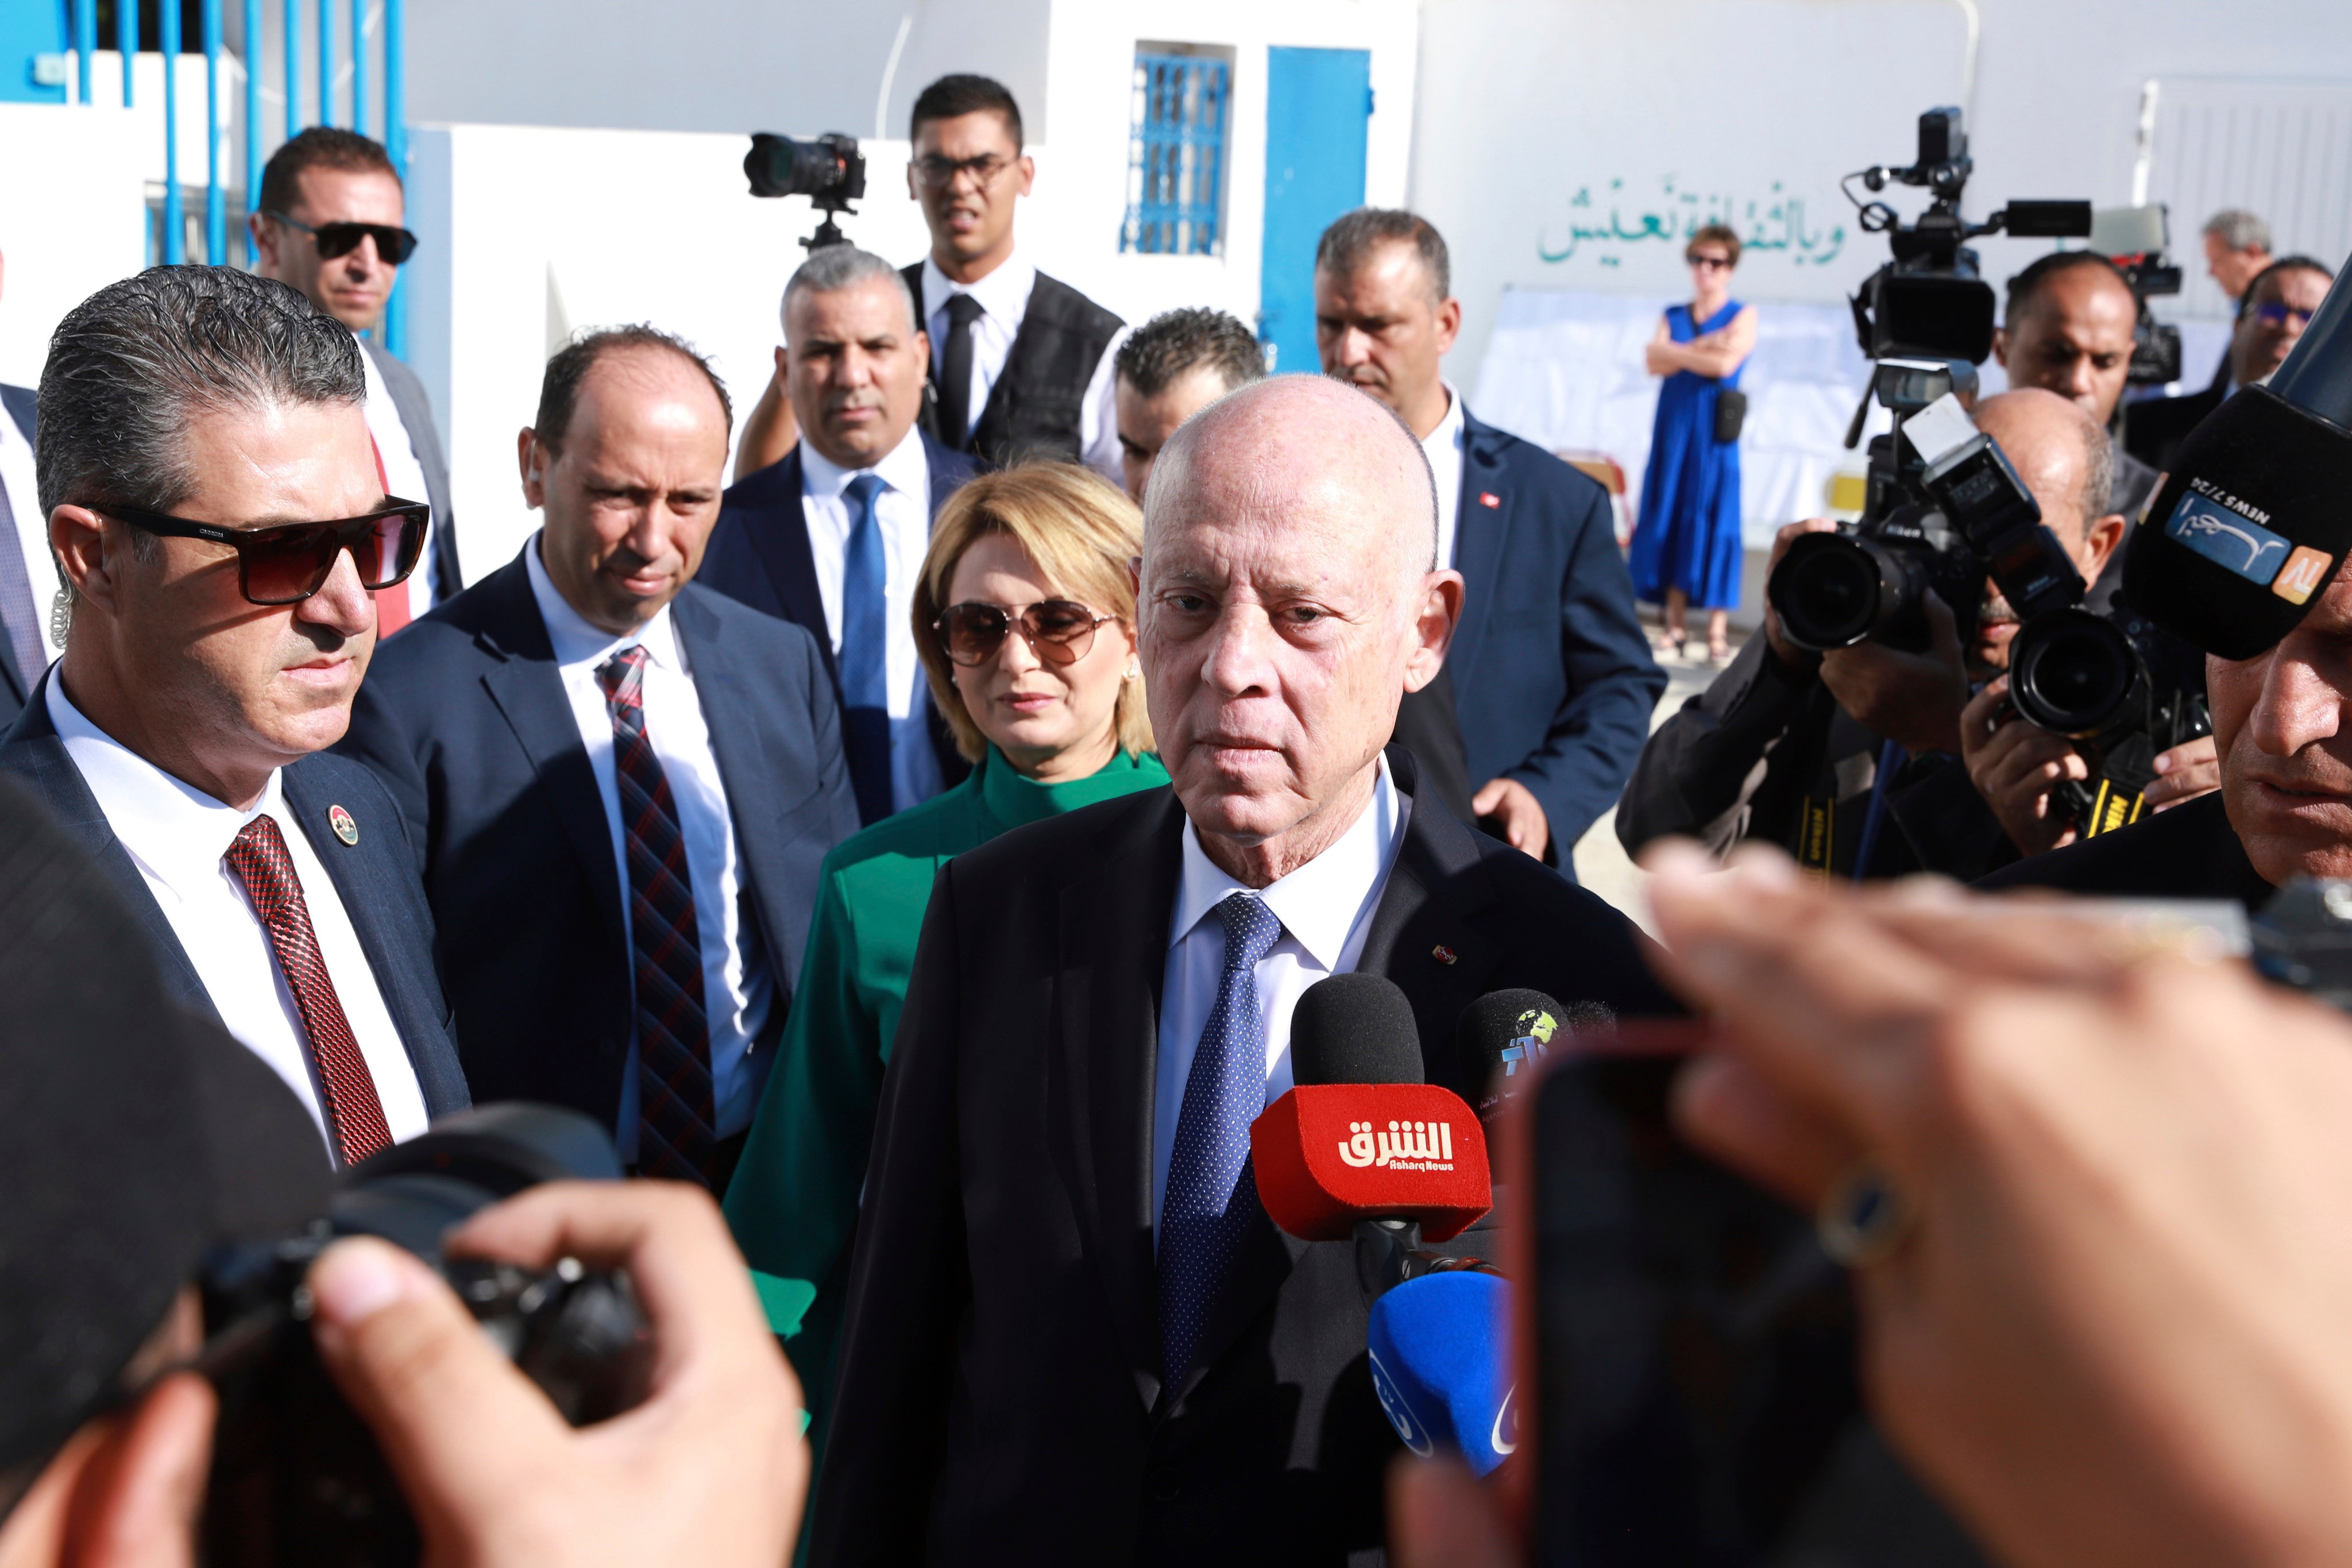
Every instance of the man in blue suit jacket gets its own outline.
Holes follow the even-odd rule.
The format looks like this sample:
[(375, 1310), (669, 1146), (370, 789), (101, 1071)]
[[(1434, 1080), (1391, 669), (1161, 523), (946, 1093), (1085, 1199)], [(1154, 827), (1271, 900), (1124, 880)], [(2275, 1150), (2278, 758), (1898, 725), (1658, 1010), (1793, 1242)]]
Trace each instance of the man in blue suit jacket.
[(44, 377), (41, 497), (75, 607), (63, 655), (0, 741), (0, 768), (26, 781), (109, 876), (142, 921), (169, 989), (184, 1004), (215, 1016), (304, 1099), (337, 1161), (352, 1163), (469, 1103), (432, 955), (432, 926), (402, 814), (367, 770), (321, 752), (341, 735), (374, 644), (375, 613), (349, 537), (390, 528), (412, 566), (425, 533), (420, 513), (369, 519), (385, 501), (368, 439), (361, 351), (348, 331), (284, 286), (226, 268), (166, 268), (110, 286), (71, 311), (55, 334)]
[(816, 250), (787, 283), (782, 311), (786, 339), (779, 362), (803, 438), (783, 458), (730, 487), (698, 581), (731, 597), (807, 628), (816, 637), (842, 706), (844, 741), (862, 823), (868, 823), (929, 798), (970, 771), (931, 703), (917, 657), (909, 609), (932, 519), (950, 494), (977, 471), (972, 461), (917, 428), (930, 353), (905, 279), (886, 260), (845, 245)]
[(1465, 574), (1464, 611), (1446, 662), (1475, 813), (1504, 838), (1573, 876), (1573, 844), (1616, 801), (1646, 741), (1653, 711), (1666, 685), (1639, 624), (1606, 493), (1596, 482), (1544, 450), (1475, 419), (1441, 376), (1440, 362), (1459, 331), (1461, 303), (1450, 296), (1449, 253), (1435, 227), (1411, 213), (1364, 207), (1336, 221), (1318, 241), (1315, 282), (1319, 350), (1325, 373), (1360, 386), (1391, 406), (1423, 442), (1439, 493), (1440, 561)]
[(604, 1121), (642, 1171), (725, 1187), (790, 1005), (824, 852), (857, 826), (830, 683), (811, 636), (691, 582), (718, 510), (730, 421), (723, 391), (691, 348), (646, 327), (592, 334), (550, 361), (537, 421), (522, 440), (525, 494), (546, 521), (518, 559), (438, 607), (387, 646), (360, 696), (342, 750), (376, 772), (405, 811), (439, 932), (438, 959), (457, 1006), (459, 1051), (479, 1095), (564, 1103)]
[[(58, 579), (46, 542), (46, 519), (38, 504), (33, 468), (39, 398), (34, 388), (0, 384), (0, 407), (7, 417), (0, 426), (0, 726), (15, 720), (49, 662), (47, 634), (50, 603)], [(23, 584), (21, 597), (14, 585), (20, 579)]]

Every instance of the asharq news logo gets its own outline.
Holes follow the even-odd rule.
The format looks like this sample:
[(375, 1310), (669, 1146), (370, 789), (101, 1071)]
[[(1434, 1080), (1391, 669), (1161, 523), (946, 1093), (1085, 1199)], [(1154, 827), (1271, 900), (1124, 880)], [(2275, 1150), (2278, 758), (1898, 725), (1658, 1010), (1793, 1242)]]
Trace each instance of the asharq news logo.
[(1453, 1131), (1450, 1121), (1391, 1121), (1383, 1131), (1370, 1121), (1357, 1121), (1349, 1122), (1350, 1138), (1338, 1142), (1338, 1154), (1344, 1163), (1355, 1169), (1377, 1168), (1410, 1171), (1454, 1171)]

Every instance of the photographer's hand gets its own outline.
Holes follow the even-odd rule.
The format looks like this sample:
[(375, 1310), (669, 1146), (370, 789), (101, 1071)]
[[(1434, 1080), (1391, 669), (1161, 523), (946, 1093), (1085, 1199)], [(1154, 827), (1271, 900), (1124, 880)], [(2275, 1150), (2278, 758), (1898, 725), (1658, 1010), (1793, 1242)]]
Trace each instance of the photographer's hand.
[(2074, 824), (2053, 817), (2051, 794), (2063, 779), (2087, 781), (2091, 773), (2086, 761), (2067, 740), (2034, 726), (2011, 713), (2003, 720), (2000, 711), (2009, 686), (2005, 674), (1990, 682), (1964, 710), (1960, 725), (1962, 755), (1972, 783), (2020, 853), (2030, 856), (2073, 843), (2077, 836)]
[(2159, 812), (2221, 787), (2221, 765), (2215, 739), (2209, 734), (2159, 752), (2153, 763), (2159, 777), (2144, 791), (2145, 803), (2151, 811)]
[(1914, 755), (1927, 752), (1959, 752), (1960, 720), (1970, 698), (1954, 616), (1932, 591), (1921, 601), (1931, 637), (1930, 651), (1920, 655), (1871, 642), (1832, 651), (1822, 657), (1821, 678), (1843, 710), (1870, 731), (1896, 742)]
[(364, 1237), (336, 1243), (312, 1268), (316, 1336), (324, 1363), (380, 1442), (421, 1526), (429, 1563), (499, 1568), (508, 1564), (777, 1565), (789, 1561), (809, 1474), (798, 1386), (761, 1313), (743, 1263), (709, 1195), (680, 1184), (549, 1184), (483, 1212), (449, 1238), (449, 1252), (548, 1268), (564, 1257), (629, 1270), (656, 1339), (653, 1392), (637, 1410), (577, 1431), (492, 1345), (448, 1288), (415, 1257)]
[[(1770, 649), (1786, 669), (1809, 677), (1820, 668), (1822, 656), (1798, 647), (1788, 640), (1768, 594), (1762, 611), (1763, 626)], [(1807, 533), (1836, 532), (1836, 522), (1825, 518), (1812, 518), (1781, 526), (1775, 533), (1765, 579), (1768, 584), (1793, 542)]]

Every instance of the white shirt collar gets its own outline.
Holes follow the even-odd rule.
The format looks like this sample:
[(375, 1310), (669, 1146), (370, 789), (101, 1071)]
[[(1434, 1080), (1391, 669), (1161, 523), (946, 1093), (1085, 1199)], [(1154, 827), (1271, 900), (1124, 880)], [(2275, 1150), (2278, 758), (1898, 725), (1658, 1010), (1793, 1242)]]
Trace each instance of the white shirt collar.
[[(1371, 799), (1345, 834), (1318, 856), (1256, 893), (1294, 938), (1324, 970), (1337, 973), (1350, 931), (1384, 882), (1383, 873), (1402, 836), (1400, 799), (1383, 759), (1380, 759)], [(1182, 830), (1182, 868), (1175, 918), (1171, 923), (1170, 946), (1181, 942), (1226, 896), (1248, 889), (1209, 860), (1188, 817)]]
[(804, 439), (800, 445), (803, 494), (826, 500), (838, 499), (851, 479), (867, 471), (878, 477), (890, 490), (928, 500), (929, 479), (927, 457), (919, 430), (911, 426), (899, 443), (868, 469), (848, 470), (831, 461)]
[(589, 623), (565, 600), (551, 581), (541, 556), (541, 535), (534, 533), (524, 552), (530, 586), (559, 667), (601, 666), (616, 651), (633, 645), (644, 647), (652, 663), (682, 671), (686, 666), (676, 638), (668, 605), (665, 605), (643, 626), (631, 633), (616, 636)]
[(1439, 424), (1423, 441), (1424, 449), (1433, 457), (1440, 451), (1459, 451), (1465, 434), (1464, 405), (1460, 394), (1447, 382), (1441, 382), (1448, 399), (1447, 411)]
[(258, 815), (271, 814), (285, 833), (298, 832), (284, 805), (280, 770), (273, 770), (258, 802), (248, 811), (232, 806), (173, 776), (102, 731), (69, 700), (59, 679), (47, 682), (48, 717), (114, 833), (129, 853), (168, 886), (184, 891), (220, 873), (222, 858), (244, 826)]
[(1017, 248), (1003, 263), (976, 282), (968, 285), (953, 282), (940, 269), (935, 259), (928, 255), (922, 267), (923, 318), (928, 324), (944, 306), (951, 293), (969, 293), (978, 300), (987, 314), (1013, 328), (1022, 321), (1037, 276), (1035, 267)]

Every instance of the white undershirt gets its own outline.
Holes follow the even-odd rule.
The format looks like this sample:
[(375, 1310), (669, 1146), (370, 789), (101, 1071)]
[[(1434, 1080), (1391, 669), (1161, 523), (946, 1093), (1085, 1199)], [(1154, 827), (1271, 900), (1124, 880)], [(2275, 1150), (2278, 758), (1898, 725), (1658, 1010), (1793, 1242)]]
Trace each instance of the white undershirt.
[[(51, 613), (59, 581), (44, 513), (39, 505), (34, 449), (12, 416), (0, 410), (0, 486), (5, 488), (15, 527), (15, 534), (23, 556), (43, 647), (53, 659), (59, 647), (49, 639)], [(22, 671), (28, 689), (41, 679), (41, 668)]]
[[(727, 1137), (748, 1127), (771, 1058), (752, 1050), (773, 1006), (775, 985), (765, 954), (742, 908), (743, 871), (728, 798), (694, 679), (667, 605), (635, 633), (616, 637), (586, 622), (561, 595), (546, 572), (536, 534), (525, 548), (526, 567), (577, 728), (593, 772), (613, 848), (625, 934), (629, 931), (629, 881), (618, 792), (611, 708), (595, 671), (615, 653), (635, 644), (647, 651), (640, 685), (646, 731), (674, 799), (686, 851), (702, 962), (704, 997), (718, 1136)], [(623, 1159), (635, 1160), (638, 1132), (637, 1047), (634, 1031), (614, 1127)]]
[[(928, 256), (922, 268), (922, 306), (931, 349), (934, 379), (943, 374), (950, 321), (945, 306), (951, 294), (969, 293), (982, 304), (984, 312), (973, 324), (973, 378), (967, 408), (975, 426), (1007, 363), (1035, 283), (1038, 270), (1017, 251), (988, 274), (971, 285), (952, 282)], [(1081, 407), (1080, 456), (1083, 462), (1117, 484), (1124, 483), (1117, 431), (1115, 360), (1131, 329), (1123, 326), (1110, 340), (1090, 378)]]
[[(281, 1077), (307, 1106), (325, 1142), (326, 1126), (299, 1013), (242, 880), (223, 858), (245, 824), (266, 813), (275, 820), (287, 847), (328, 975), (372, 1076), (390, 1135), (397, 1142), (425, 1132), (428, 1117), (420, 1086), (334, 883), (283, 795), (281, 773), (273, 771), (259, 802), (249, 811), (226, 805), (165, 773), (100, 731), (65, 695), (61, 679), (47, 686), (48, 717), (113, 832), (145, 881), (226, 1028)], [(361, 831), (392, 831), (389, 822), (362, 820)], [(329, 1142), (328, 1158), (340, 1165), (339, 1154)]]
[(1463, 401), (1450, 384), (1443, 384), (1448, 400), (1446, 416), (1422, 443), (1432, 468), (1435, 489), (1438, 522), (1437, 565), (1448, 568), (1454, 566), (1462, 483), (1465, 426)]
[[(383, 469), (386, 492), (392, 497), (413, 501), (427, 501), (431, 499), (420, 461), (415, 453), (412, 440), (372, 353), (362, 352), (366, 378), (365, 417)], [(423, 616), (436, 602), (435, 586), (431, 581), (434, 552), (429, 534), (425, 552), (406, 584), (411, 618)], [(436, 515), (431, 525), (436, 531), (446, 524)]]
[(845, 470), (804, 441), (801, 445), (803, 510), (829, 642), (838, 658), (841, 649), (844, 584), (851, 518), (844, 491), (856, 474), (870, 472), (884, 482), (873, 503), (886, 550), (886, 682), (891, 739), (893, 810), (904, 810), (940, 793), (944, 784), (928, 731), (929, 701), (910, 621), (914, 594), (929, 543), (930, 522), (929, 460), (919, 433), (911, 428), (897, 447), (868, 470)]
[[(1308, 986), (1330, 974), (1354, 971), (1406, 826), (1412, 801), (1396, 790), (1382, 759), (1370, 799), (1344, 835), (1315, 858), (1256, 893), (1282, 923), (1283, 934), (1255, 970), (1265, 1046), (1268, 1104), (1291, 1088), (1290, 1020), (1299, 996)], [(1153, 1115), (1152, 1210), (1157, 1231), (1184, 1094), (1200, 1038), (1215, 1006), (1223, 968), (1224, 925), (1212, 911), (1224, 899), (1246, 888), (1209, 861), (1189, 818), (1182, 828), (1182, 870), (1170, 925), (1171, 940), (1164, 971)]]

